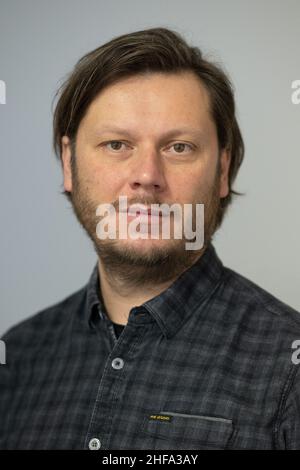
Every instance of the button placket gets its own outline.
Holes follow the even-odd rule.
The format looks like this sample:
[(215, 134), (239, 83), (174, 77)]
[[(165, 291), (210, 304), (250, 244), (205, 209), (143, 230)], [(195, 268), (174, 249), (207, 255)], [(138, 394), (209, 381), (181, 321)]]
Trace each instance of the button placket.
[[(111, 345), (110, 357), (108, 358), (109, 362), (104, 368), (103, 376), (101, 377), (100, 386), (98, 389), (96, 401), (93, 413), (91, 417), (86, 446), (92, 450), (97, 450), (99, 445), (92, 439), (99, 439), (95, 436), (101, 436), (101, 449), (109, 449), (113, 439), (112, 430), (116, 401), (123, 398), (123, 394), (126, 381), (126, 377), (123, 370), (128, 354), (131, 359), (140, 340), (141, 332), (140, 328), (134, 328), (135, 325), (126, 326), (127, 334), (122, 333), (123, 340), (119, 341), (115, 334), (113, 323), (105, 317), (106, 337)], [(122, 377), (121, 381), (118, 379)]]

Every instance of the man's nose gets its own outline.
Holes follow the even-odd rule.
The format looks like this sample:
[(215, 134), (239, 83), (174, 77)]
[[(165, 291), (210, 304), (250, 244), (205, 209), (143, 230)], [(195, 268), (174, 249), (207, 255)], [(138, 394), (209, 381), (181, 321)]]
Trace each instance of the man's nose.
[(166, 184), (164, 163), (161, 156), (157, 150), (152, 148), (147, 150), (140, 150), (136, 159), (133, 160), (130, 171), (129, 182), (131, 189), (135, 190), (139, 188), (146, 190), (157, 191), (161, 192), (165, 188)]

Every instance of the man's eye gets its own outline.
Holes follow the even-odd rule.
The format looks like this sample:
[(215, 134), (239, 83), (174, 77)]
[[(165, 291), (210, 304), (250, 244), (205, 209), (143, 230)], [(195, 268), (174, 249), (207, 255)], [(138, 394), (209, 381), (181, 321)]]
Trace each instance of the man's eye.
[(110, 148), (108, 147), (109, 150), (113, 150), (116, 151), (120, 150), (122, 145), (126, 145), (124, 143), (120, 141), (114, 140), (115, 141), (104, 142), (102, 145), (106, 147), (110, 145), (111, 146)]
[(193, 150), (193, 147), (190, 145), (185, 143), (179, 142), (180, 143), (176, 143), (171, 146), (172, 147), (174, 148), (175, 152), (176, 153), (181, 154), (179, 153), (184, 153), (184, 151), (185, 147), (189, 147), (188, 151), (189, 150)]

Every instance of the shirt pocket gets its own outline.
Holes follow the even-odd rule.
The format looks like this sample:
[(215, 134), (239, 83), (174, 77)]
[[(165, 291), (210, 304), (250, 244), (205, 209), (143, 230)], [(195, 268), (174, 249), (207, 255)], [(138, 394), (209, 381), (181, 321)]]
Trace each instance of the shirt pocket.
[(159, 413), (146, 416), (142, 423), (141, 431), (147, 442), (144, 442), (148, 449), (170, 449), (199, 450), (203, 449), (220, 450), (228, 448), (233, 442), (236, 432), (231, 419), (201, 415), (175, 413), (170, 411), (160, 411)]

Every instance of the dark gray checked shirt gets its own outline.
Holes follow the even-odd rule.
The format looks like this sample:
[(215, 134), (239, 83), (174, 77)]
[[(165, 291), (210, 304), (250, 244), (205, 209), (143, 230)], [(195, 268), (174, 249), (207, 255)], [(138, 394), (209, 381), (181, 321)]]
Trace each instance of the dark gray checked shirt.
[(211, 244), (201, 258), (160, 295), (130, 310), (128, 322), (118, 338), (101, 302), (97, 264), (87, 285), (62, 301), (42, 311), (12, 328), (5, 335), (7, 364), (0, 366), (1, 399), (0, 404), (0, 449), (186, 449), (300, 449), (300, 379), (298, 361), (292, 361), (292, 343), (300, 338), (300, 314), (244, 277), (223, 265)]

